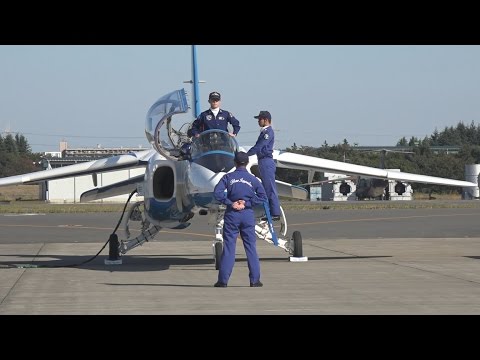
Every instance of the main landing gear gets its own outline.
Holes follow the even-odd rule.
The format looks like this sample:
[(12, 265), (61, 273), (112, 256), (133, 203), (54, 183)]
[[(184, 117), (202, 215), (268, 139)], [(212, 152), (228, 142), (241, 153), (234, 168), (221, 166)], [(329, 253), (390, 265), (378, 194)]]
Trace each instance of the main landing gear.
[[(257, 222), (255, 226), (255, 231), (258, 238), (283, 249), (290, 254), (289, 260), (292, 262), (303, 262), (308, 261), (308, 257), (303, 256), (303, 246), (302, 237), (300, 231), (294, 231), (290, 239), (287, 238), (287, 232), (288, 228), (285, 214), (282, 207), (280, 207), (281, 213), (280, 220), (272, 222), (274, 232), (276, 236), (271, 233), (269, 222), (261, 219), (266, 216), (264, 213), (260, 213), (256, 218)], [(223, 248), (223, 212), (219, 212), (215, 228), (215, 239), (212, 245), (216, 271), (219, 269), (219, 263)]]

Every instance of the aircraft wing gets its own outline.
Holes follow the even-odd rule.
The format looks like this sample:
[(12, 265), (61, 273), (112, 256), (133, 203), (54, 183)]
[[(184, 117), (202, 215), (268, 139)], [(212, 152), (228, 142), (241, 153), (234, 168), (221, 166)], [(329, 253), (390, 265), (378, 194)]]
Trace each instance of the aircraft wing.
[(135, 153), (110, 157), (83, 163), (76, 164), (53, 169), (2, 178), (0, 178), (0, 186), (24, 184), (31, 184), (48, 180), (52, 180), (76, 176), (92, 174), (122, 169), (146, 166), (148, 159), (156, 152), (152, 149)]
[(398, 171), (390, 171), (383, 169), (358, 165), (315, 157), (275, 150), (273, 156), (279, 168), (283, 168), (303, 170), (312, 170), (322, 172), (329, 172), (350, 175), (361, 175), (375, 178), (432, 184), (465, 187), (477, 187), (478, 184), (471, 182), (445, 178), (409, 173)]

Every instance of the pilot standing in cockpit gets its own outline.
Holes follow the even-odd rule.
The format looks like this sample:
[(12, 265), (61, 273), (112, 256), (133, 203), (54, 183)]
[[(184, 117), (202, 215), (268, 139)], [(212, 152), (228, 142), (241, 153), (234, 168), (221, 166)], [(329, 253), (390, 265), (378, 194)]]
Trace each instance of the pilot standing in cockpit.
[[(201, 113), (193, 123), (190, 132), (191, 136), (198, 137), (201, 132), (212, 129), (219, 129), (228, 132), (230, 136), (236, 136), (240, 130), (240, 125), (238, 120), (234, 117), (232, 113), (226, 110), (220, 109), (221, 94), (215, 91), (210, 93), (208, 101), (211, 108)], [(233, 132), (229, 132), (228, 126), (229, 122), (233, 128)]]

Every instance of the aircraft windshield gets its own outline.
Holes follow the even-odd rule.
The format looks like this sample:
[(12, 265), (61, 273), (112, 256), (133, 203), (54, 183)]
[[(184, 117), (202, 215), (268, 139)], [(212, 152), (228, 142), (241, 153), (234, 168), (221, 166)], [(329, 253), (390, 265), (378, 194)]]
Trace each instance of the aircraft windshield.
[[(145, 131), (147, 139), (157, 151), (168, 158), (176, 156), (181, 146), (188, 138), (186, 132), (182, 132), (182, 127), (178, 130), (174, 129), (172, 125), (172, 117), (174, 114), (185, 113), (188, 111), (188, 105), (186, 97), (186, 93), (184, 89), (180, 89), (172, 92), (162, 97), (153, 104), (147, 113)], [(185, 124), (187, 128), (189, 124)]]
[(236, 151), (238, 151), (238, 144), (234, 137), (231, 137), (227, 132), (220, 130), (213, 129), (202, 132), (198, 138), (193, 138), (191, 146), (191, 159), (192, 161), (209, 169), (214, 172), (227, 172), (234, 167), (234, 156)]

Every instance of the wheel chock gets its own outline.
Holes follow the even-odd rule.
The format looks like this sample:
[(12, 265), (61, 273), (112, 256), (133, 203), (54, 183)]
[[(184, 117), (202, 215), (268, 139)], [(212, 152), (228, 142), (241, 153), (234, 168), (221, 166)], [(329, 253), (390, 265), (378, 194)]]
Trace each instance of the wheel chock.
[(304, 256), (305, 257), (296, 257), (290, 256), (289, 259), (290, 262), (306, 262), (308, 261), (308, 257)]

